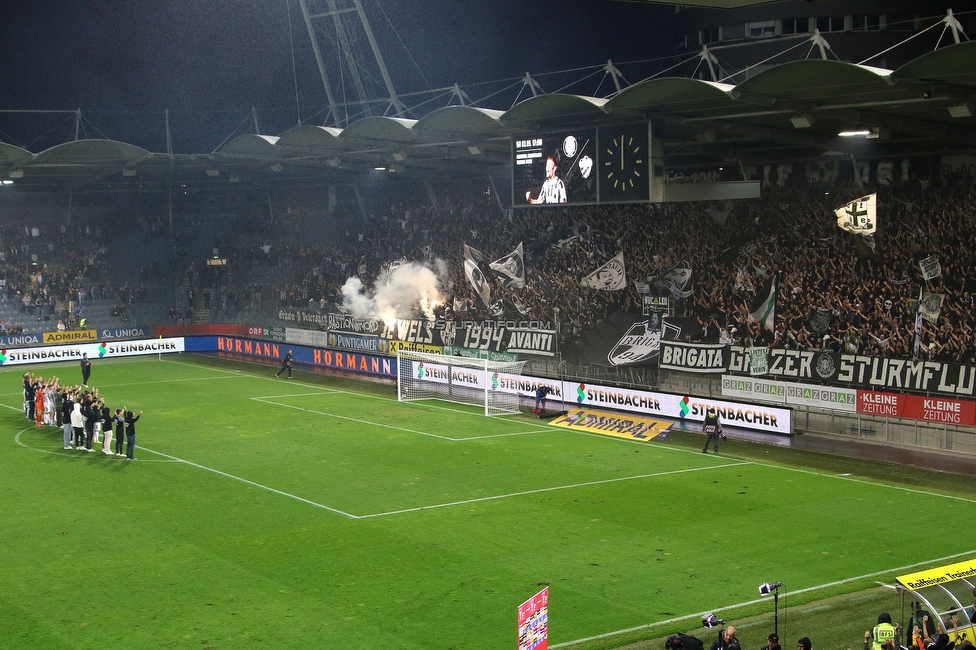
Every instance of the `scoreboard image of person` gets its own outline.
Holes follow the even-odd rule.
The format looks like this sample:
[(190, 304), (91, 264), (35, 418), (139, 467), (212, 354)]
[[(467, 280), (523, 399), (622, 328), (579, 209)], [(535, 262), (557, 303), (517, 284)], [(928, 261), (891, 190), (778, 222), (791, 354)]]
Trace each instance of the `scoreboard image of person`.
[(580, 129), (555, 133), (539, 134), (516, 138), (513, 142), (513, 206), (566, 204), (591, 204), (597, 202), (596, 129)]

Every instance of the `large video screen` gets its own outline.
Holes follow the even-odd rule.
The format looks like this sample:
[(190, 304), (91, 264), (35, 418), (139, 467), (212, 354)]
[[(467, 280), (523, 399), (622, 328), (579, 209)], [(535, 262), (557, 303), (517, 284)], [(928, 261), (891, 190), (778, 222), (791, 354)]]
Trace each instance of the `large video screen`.
[(515, 138), (513, 142), (513, 206), (539, 205), (595, 203), (597, 199), (596, 129), (579, 129), (579, 130), (542, 134)]

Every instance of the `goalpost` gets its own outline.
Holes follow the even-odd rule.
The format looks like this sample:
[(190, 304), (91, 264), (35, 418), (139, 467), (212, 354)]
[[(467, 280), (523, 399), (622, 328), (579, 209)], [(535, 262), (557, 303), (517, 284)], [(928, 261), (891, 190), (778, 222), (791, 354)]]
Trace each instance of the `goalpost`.
[(435, 399), (483, 407), (486, 416), (513, 414), (519, 413), (520, 396), (511, 379), (521, 376), (525, 361), (499, 361), (402, 350), (397, 353), (398, 368), (397, 389), (398, 401), (411, 401)]

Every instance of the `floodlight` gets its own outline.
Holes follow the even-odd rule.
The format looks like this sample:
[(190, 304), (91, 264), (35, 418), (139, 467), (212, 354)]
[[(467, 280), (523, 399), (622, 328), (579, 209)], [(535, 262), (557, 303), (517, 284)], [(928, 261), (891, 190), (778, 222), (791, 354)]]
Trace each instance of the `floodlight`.
[(959, 105), (947, 107), (951, 117), (956, 118), (972, 117), (976, 112), (972, 103), (965, 103)]
[(814, 123), (814, 118), (809, 114), (803, 114), (801, 115), (796, 115), (790, 118), (793, 127), (797, 129), (811, 127)]

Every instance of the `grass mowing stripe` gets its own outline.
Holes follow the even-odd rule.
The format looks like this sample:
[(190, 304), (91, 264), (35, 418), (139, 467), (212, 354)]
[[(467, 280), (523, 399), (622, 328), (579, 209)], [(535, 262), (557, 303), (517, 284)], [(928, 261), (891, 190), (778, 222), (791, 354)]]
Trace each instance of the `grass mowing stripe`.
[(627, 481), (701, 471), (746, 465), (752, 464), (748, 462), (729, 463), (731, 464), (671, 471), (585, 482), (567, 485), (546, 487), (507, 494), (496, 495), (453, 502), (418, 507), (360, 516), (363, 519), (388, 516), (468, 504), (524, 496), (534, 494)]
[[(788, 596), (814, 592), (882, 575), (896, 575), (905, 571), (922, 567), (941, 564), (959, 558), (976, 554), (976, 549), (964, 552), (877, 572), (862, 575), (841, 580), (787, 592)], [(596, 641), (643, 630), (658, 626), (668, 625), (694, 619), (700, 619), (701, 613), (694, 613), (629, 628), (555, 644), (549, 644), (550, 648), (570, 647), (588, 642)], [(769, 601), (768, 597), (764, 597), (729, 605), (707, 608), (707, 611), (720, 612), (749, 606)]]
[(292, 499), (342, 516), (351, 519), (359, 519), (360, 517), (342, 511), (283, 491), (238, 476), (167, 454), (144, 447), (138, 447), (148, 452), (156, 454), (177, 462), (210, 472)]
[(975, 499), (945, 493), (928, 491), (879, 481), (873, 481), (854, 477), (849, 474), (833, 474), (792, 467), (788, 467), (770, 463), (754, 462), (755, 465), (826, 478), (847, 481), (860, 484), (883, 487), (910, 493), (959, 501), (966, 503), (976, 503)]
[[(270, 398), (264, 397), (253, 397), (249, 399), (263, 403), (308, 413), (330, 417), (356, 423), (390, 429), (407, 433), (411, 433), (452, 442), (462, 442), (470, 440), (479, 440), (522, 435), (531, 435), (545, 432), (547, 429), (541, 428), (537, 431), (506, 433), (460, 438), (454, 438), (423, 431), (346, 416), (324, 411), (296, 406), (274, 401)], [(298, 397), (303, 395), (287, 395), (282, 397)]]

